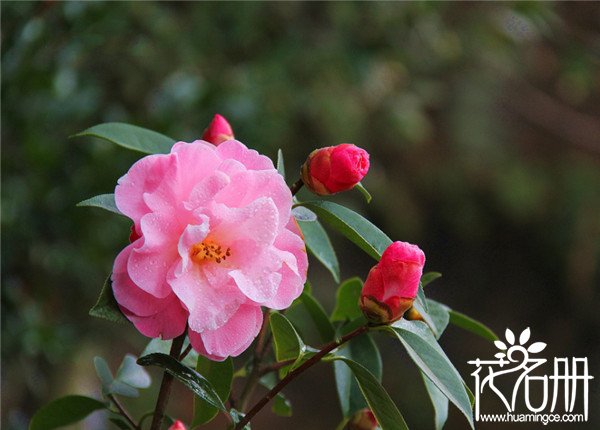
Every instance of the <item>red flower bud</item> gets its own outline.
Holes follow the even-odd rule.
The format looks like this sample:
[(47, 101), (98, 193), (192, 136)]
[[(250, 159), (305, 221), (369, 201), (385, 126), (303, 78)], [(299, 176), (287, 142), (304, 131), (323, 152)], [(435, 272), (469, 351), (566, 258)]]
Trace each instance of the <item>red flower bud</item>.
[(222, 115), (216, 114), (211, 122), (202, 135), (202, 139), (215, 145), (216, 146), (225, 141), (234, 139), (234, 134), (232, 129), (229, 123)]
[(369, 170), (369, 154), (364, 150), (352, 144), (343, 143), (345, 144), (317, 149), (310, 154), (307, 160), (302, 167), (302, 179), (305, 185), (314, 193), (320, 195), (327, 195), (351, 189), (362, 180)]
[(425, 256), (423, 252), (418, 246), (398, 241), (393, 243), (385, 250), (379, 263), (372, 268), (369, 273), (361, 294), (360, 303), (361, 310), (368, 320), (373, 323), (390, 323), (401, 318), (412, 305), (416, 296), (425, 261)]
[(186, 430), (186, 427), (182, 421), (178, 420), (176, 420), (169, 428), (168, 430)]
[(351, 420), (349, 422), (347, 426), (347, 430), (374, 430), (378, 428), (378, 423), (374, 415), (370, 409), (366, 408), (355, 413)]

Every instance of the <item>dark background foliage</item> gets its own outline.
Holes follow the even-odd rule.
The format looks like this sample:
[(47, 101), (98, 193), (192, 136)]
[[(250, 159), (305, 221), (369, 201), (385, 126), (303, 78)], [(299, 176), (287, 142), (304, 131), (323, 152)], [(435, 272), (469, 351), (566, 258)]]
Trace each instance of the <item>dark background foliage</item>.
[[(93, 355), (104, 355), (114, 367), (126, 351), (138, 355), (146, 341), (129, 326), (115, 326), (86, 316), (118, 251), (127, 242), (129, 223), (99, 210), (74, 207), (79, 200), (111, 190), (138, 155), (100, 141), (67, 137), (94, 124), (110, 121), (131, 122), (189, 142), (198, 137), (216, 111), (229, 118), (239, 139), (271, 157), (283, 148), (290, 182), (309, 151), (317, 147), (352, 141), (371, 152), (372, 170), (364, 182), (375, 198), (368, 207), (356, 191), (335, 198), (366, 214), (394, 239), (417, 243), (427, 252), (427, 269), (443, 272), (444, 277), (429, 288), (429, 295), (483, 321), (501, 334), (507, 326), (518, 332), (529, 326), (535, 339), (547, 342), (546, 356), (588, 356), (592, 367), (591, 426), (598, 425), (600, 320), (598, 316), (600, 273), (600, 6), (596, 3), (247, 3), (45, 2), (2, 2), (2, 428), (24, 429), (34, 409), (63, 393), (98, 394), (92, 363)], [(255, 428), (331, 429), (339, 417), (331, 370), (322, 364), (288, 388), (296, 412), (293, 419), (275, 418), (263, 411)], [(413, 365), (399, 346), (382, 338), (385, 383), (412, 428), (431, 428), (433, 412)], [(491, 344), (451, 327), (441, 342), (468, 382), (470, 370), (466, 360), (492, 355)], [(365, 276), (372, 261), (336, 235), (343, 277)], [(317, 294), (331, 311), (335, 284), (315, 262), (310, 275)], [(171, 412), (187, 421), (192, 397), (178, 389)], [(139, 413), (151, 408), (152, 393), (128, 404)], [(465, 420), (452, 409), (448, 429), (466, 428)], [(88, 420), (85, 428), (104, 428), (101, 416)], [(540, 428), (520, 423), (519, 428)]]

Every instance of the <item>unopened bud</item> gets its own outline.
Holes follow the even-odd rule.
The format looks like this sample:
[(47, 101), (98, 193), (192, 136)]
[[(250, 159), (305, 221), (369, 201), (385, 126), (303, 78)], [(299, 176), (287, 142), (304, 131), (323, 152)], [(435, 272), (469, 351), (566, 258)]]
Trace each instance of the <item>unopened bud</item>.
[(220, 114), (216, 114), (211, 122), (202, 135), (202, 139), (215, 145), (216, 146), (225, 141), (232, 140), (234, 139), (234, 134), (232, 129), (230, 125), (226, 119), (222, 116)]
[(355, 413), (352, 418), (349, 422), (346, 428), (348, 430), (374, 430), (378, 428), (378, 423), (374, 415), (370, 409), (366, 408)]

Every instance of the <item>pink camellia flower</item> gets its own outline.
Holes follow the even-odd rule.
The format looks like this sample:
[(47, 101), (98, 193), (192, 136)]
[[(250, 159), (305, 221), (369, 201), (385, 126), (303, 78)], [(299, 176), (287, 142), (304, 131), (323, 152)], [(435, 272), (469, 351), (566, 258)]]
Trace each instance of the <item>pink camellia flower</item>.
[(416, 297), (420, 280), (425, 262), (425, 256), (423, 252), (418, 246), (398, 241), (393, 243), (385, 250), (379, 263), (372, 268), (369, 273), (361, 293), (360, 304), (361, 309), (369, 321), (373, 323), (389, 323), (401, 318), (406, 311), (411, 307)]
[(234, 134), (232, 128), (228, 122), (224, 117), (219, 114), (216, 114), (211, 122), (204, 132), (203, 131), (202, 139), (215, 145), (218, 145), (222, 142), (234, 139)]
[(364, 408), (353, 415), (352, 419), (348, 422), (347, 430), (374, 430), (378, 428), (378, 422), (373, 413), (369, 408)]
[(182, 421), (178, 420), (176, 420), (169, 428), (168, 430), (187, 430), (186, 427)]
[(134, 221), (133, 241), (115, 259), (112, 277), (114, 295), (123, 312), (143, 335), (150, 337), (174, 338), (182, 334), (188, 325), (191, 344), (199, 353), (216, 360), (239, 355), (248, 347), (260, 329), (263, 317), (260, 306), (276, 309), (285, 309), (301, 294), (307, 271), (307, 257), (304, 242), (295, 219), (291, 216), (292, 196), (283, 179), (274, 168), (271, 160), (237, 141), (228, 140), (217, 147), (204, 141), (175, 143), (170, 153), (146, 156), (134, 164), (118, 182), (115, 192), (116, 207)]
[(305, 185), (314, 193), (320, 195), (327, 195), (351, 189), (359, 183), (367, 173), (369, 169), (369, 154), (364, 150), (352, 144), (343, 143), (345, 144), (317, 149), (310, 154), (307, 160), (302, 167), (302, 179)]

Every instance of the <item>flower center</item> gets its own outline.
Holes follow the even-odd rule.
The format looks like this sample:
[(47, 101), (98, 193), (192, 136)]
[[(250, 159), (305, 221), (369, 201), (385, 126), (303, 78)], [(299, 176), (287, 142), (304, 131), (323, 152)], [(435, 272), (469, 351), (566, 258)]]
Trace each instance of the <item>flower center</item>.
[(231, 256), (231, 251), (228, 246), (225, 250), (222, 246), (211, 240), (204, 240), (204, 241), (193, 245), (190, 250), (190, 257), (194, 262), (199, 263), (207, 261), (215, 261), (216, 263), (220, 263), (226, 260), (226, 258)]

